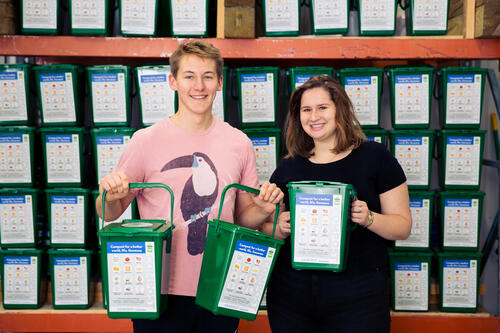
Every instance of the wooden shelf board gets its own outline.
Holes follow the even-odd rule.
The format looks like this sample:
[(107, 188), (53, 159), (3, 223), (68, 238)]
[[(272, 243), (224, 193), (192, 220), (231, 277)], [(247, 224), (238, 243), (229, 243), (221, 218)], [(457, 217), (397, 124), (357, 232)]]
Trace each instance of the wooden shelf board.
[[(465, 39), (460, 36), (415, 37), (334, 37), (305, 36), (293, 38), (222, 39), (211, 38), (205, 39), (221, 49), (223, 57), (227, 59), (496, 59), (500, 58), (500, 39)], [(178, 45), (186, 39), (174, 38), (97, 37), (63, 36), (35, 36), (5, 35), (0, 37), (0, 55), (23, 56), (117, 57), (150, 58), (168, 58)]]

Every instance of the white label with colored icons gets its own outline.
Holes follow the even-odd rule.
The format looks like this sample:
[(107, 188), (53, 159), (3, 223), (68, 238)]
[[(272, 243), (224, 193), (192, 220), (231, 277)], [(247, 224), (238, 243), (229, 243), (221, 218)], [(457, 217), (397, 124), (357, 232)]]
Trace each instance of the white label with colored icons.
[(443, 279), (442, 304), (443, 307), (475, 308), (477, 305), (477, 273), (478, 265), (477, 260), (443, 260), (443, 271), (442, 275)]
[(8, 195), (6, 196), (0, 196), (0, 208), (1, 230), (1, 244), (34, 243), (34, 223), (32, 195)]
[(408, 185), (421, 185), (425, 186), (429, 185), (429, 137), (395, 137), (395, 156), (403, 169), (407, 178)]
[(299, 8), (297, 0), (265, 0), (265, 28), (267, 32), (278, 32), (299, 31)]
[(169, 87), (168, 78), (170, 74), (170, 68), (162, 70), (148, 69), (142, 69), (138, 70), (141, 109), (142, 113), (142, 122), (145, 124), (151, 125), (161, 120), (174, 114), (175, 112), (174, 100), (175, 92)]
[(481, 163), (480, 157), (481, 137), (461, 137), (449, 136), (446, 141), (445, 184), (448, 185), (478, 185), (480, 180), (479, 178), (479, 174)]
[(38, 258), (35, 256), (9, 256), (5, 255), (3, 265), (4, 265), (3, 284), (3, 300), (4, 304), (37, 304), (38, 288)]
[(360, 10), (360, 31), (380, 31), (395, 30), (395, 15), (396, 11), (395, 9), (396, 1), (392, 0), (362, 0), (359, 2)]
[(157, 0), (143, 0), (139, 1), (135, 0), (120, 0), (121, 20), (121, 29), (124, 33), (152, 35), (155, 31), (156, 17), (156, 11)]
[(480, 212), (479, 211), (479, 199), (445, 199), (444, 204), (444, 220), (443, 243), (444, 246), (457, 247), (478, 247), (478, 228)]
[(71, 72), (66, 73), (40, 74), (40, 84), (43, 118), (43, 123), (68, 122), (72, 122), (76, 121), (76, 117), (75, 104), (73, 92), (73, 80)]
[(395, 244), (397, 248), (398, 247), (420, 247), (424, 248), (429, 247), (429, 227), (431, 220), (430, 203), (430, 199), (416, 199), (410, 198), (410, 207), (412, 219), (412, 224), (410, 236), (405, 240), (396, 240)]
[(107, 242), (107, 256), (109, 312), (154, 312), (157, 310), (156, 301), (156, 270), (154, 248), (154, 242)]
[(255, 138), (250, 138), (252, 142), (256, 159), (257, 170), (259, 182), (261, 184), (270, 179), (272, 172), (276, 169), (277, 165), (276, 164), (277, 156), (276, 137), (253, 137)]
[(207, 0), (177, 0), (175, 1), (171, 1), (172, 21), (172, 29), (174, 35), (203, 35), (207, 32), (206, 22)]
[(274, 84), (274, 78), (272, 73), (264, 73), (262, 74), (245, 74), (241, 75), (242, 111), (242, 122), (246, 123), (267, 122), (275, 122), (275, 107)]
[(130, 140), (130, 136), (100, 136), (102, 137), (97, 137), (96, 144), (98, 171), (98, 180), (102, 179), (105, 176), (115, 171), (116, 166), (126, 146)]
[(413, 18), (412, 16), (413, 28), (415, 30), (446, 30), (447, 19), (448, 11), (448, 0), (416, 0), (412, 2), (413, 8)]
[(26, 134), (20, 134), (4, 135), (0, 134), (0, 182), (5, 183), (32, 183), (31, 166), (30, 137)]
[(73, 29), (105, 29), (105, 25), (106, 19), (105, 15), (106, 13), (105, 8), (107, 1), (105, 0), (72, 0), (71, 4), (72, 26)]
[(26, 99), (25, 76), (23, 71), (18, 71), (14, 70), (12, 71), (0, 72), (0, 122), (7, 121), (26, 121), (28, 118), (28, 112), (26, 103)]
[(75, 134), (69, 134), (65, 135), (46, 135), (46, 158), (47, 178), (47, 182), (51, 183), (80, 182), (80, 154), (79, 137)]
[(264, 288), (268, 278), (276, 249), (274, 248), (254, 243), (248, 241), (238, 240), (232, 257), (230, 266), (219, 301), (218, 307), (225, 308), (248, 313), (257, 313), (264, 292)]
[(126, 94), (125, 83), (125, 75), (122, 73), (110, 73), (106, 74), (91, 74), (92, 88), (92, 97), (93, 117), (94, 123), (109, 122), (127, 122)]
[(347, 94), (351, 100), (357, 118), (361, 125), (378, 125), (379, 121), (379, 114), (378, 109), (379, 105), (378, 86), (378, 76), (360, 76), (358, 77), (346, 77), (345, 79), (344, 86)]
[(477, 75), (472, 74), (468, 75), (448, 75), (447, 79), (446, 98), (446, 124), (480, 124), (481, 103), (482, 99), (481, 92), (481, 88), (482, 76), (478, 74)]
[(343, 200), (341, 195), (315, 194), (311, 194), (297, 193), (296, 198), (295, 217), (293, 233), (294, 235), (294, 255), (292, 261), (297, 262), (323, 264), (340, 264), (342, 252), (342, 206)]
[(84, 210), (85, 206), (84, 200), (84, 196), (64, 195), (51, 195), (51, 214), (50, 218), (51, 226), (50, 232), (51, 238), (51, 243), (68, 244), (85, 244), (85, 214)]
[(429, 74), (423, 74), (421, 75), (395, 75), (395, 99), (394, 103), (395, 121), (396, 124), (429, 124)]
[(23, 28), (36, 29), (57, 29), (57, 0), (23, 0), (22, 10), (23, 20)]
[(54, 297), (54, 301), (55, 305), (79, 305), (88, 304), (88, 276), (87, 257), (54, 257), (54, 278), (53, 276), (55, 294)]
[(429, 270), (428, 263), (424, 262), (420, 263), (410, 262), (399, 262), (395, 264), (395, 310), (403, 310), (424, 311), (428, 310), (428, 296), (429, 292), (428, 288), (429, 282)]
[(348, 26), (347, 0), (317, 0), (313, 2), (314, 26), (315, 29), (346, 29)]

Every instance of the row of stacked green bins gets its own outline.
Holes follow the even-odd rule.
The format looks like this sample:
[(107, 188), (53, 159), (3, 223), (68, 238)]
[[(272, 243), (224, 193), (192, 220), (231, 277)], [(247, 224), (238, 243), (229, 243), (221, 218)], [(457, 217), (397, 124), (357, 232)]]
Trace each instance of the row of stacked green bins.
[[(213, 0), (196, 1), (148, 0), (139, 1), (125, 0), (21, 0), (21, 31), (25, 34), (57, 34), (63, 31), (64, 18), (68, 17), (71, 35), (109, 35), (115, 20), (119, 26), (119, 34), (127, 36), (162, 36), (185, 37), (204, 37), (214, 34), (209, 30), (214, 27), (216, 22), (211, 21), (216, 4)], [(398, 4), (405, 10), (407, 35), (446, 35), (449, 6), (449, 0), (335, 0), (331, 1), (321, 0), (312, 0), (307, 6), (310, 11), (310, 17), (301, 22), (301, 10), (302, 2), (298, 0), (264, 0), (261, 5), (263, 30), (265, 36), (298, 36), (301, 25), (310, 24), (313, 34), (347, 34), (350, 25), (356, 25), (360, 36), (375, 36), (394, 35), (396, 28), (396, 16)], [(358, 11), (356, 17), (350, 17), (350, 9)]]

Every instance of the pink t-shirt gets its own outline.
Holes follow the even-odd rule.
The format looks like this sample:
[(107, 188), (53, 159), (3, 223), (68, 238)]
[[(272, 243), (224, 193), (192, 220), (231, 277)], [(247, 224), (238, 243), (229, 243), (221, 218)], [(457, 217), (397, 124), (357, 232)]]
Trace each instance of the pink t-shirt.
[[(214, 121), (206, 131), (199, 133), (190, 132), (176, 125), (168, 117), (150, 127), (135, 132), (117, 166), (117, 170), (125, 172), (129, 178), (130, 182), (163, 183), (169, 186), (174, 194), (174, 225), (168, 294), (195, 296), (202, 262), (207, 226), (206, 221), (217, 218), (221, 193), (226, 184), (237, 183), (257, 188), (258, 184), (255, 157), (251, 141), (244, 133), (215, 117)], [(141, 219), (163, 219), (170, 220), (170, 197), (166, 189), (141, 189), (136, 196)], [(226, 192), (221, 219), (228, 222), (233, 222), (236, 188)]]

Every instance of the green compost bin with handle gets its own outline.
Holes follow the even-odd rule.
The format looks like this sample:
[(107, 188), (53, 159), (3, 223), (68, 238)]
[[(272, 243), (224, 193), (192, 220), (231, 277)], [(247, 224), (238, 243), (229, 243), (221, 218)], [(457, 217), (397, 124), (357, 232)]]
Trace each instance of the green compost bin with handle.
[(222, 315), (239, 318), (251, 321), (255, 319), (280, 248), (284, 241), (274, 238), (275, 229), (279, 212), (279, 203), (276, 207), (273, 232), (272, 236), (231, 223), (220, 220), (225, 194), (228, 189), (234, 187), (251, 193), (258, 194), (260, 190), (234, 183), (225, 187), (221, 196), (218, 218), (208, 222), (209, 226), (198, 285), (196, 300), (196, 304), (210, 311), (216, 315)]
[(350, 233), (355, 224), (349, 227), (351, 203), (356, 196), (356, 191), (352, 185), (334, 182), (301, 181), (287, 183), (290, 199), (292, 264), (293, 269), (325, 270), (340, 272), (346, 268)]
[(36, 309), (42, 306), (45, 300), (47, 286), (43, 264), (44, 251), (42, 249), (26, 248), (18, 249), (0, 249), (0, 273), (2, 285), (2, 301), (4, 309)]
[(31, 65), (27, 64), (0, 64), (0, 125), (31, 125), (33, 122), (33, 113), (30, 109), (30, 96), (29, 91), (30, 69)]
[(52, 304), (55, 309), (86, 309), (90, 307), (93, 297), (93, 292), (90, 281), (91, 277), (91, 258), (94, 251), (85, 249), (48, 249), (51, 278)]
[[(129, 189), (143, 189), (162, 188), (168, 191), (171, 197), (170, 225), (165, 224), (165, 220), (126, 220), (121, 223), (113, 223), (100, 230), (98, 234), (101, 244), (101, 260), (103, 289), (107, 300), (107, 313), (110, 318), (151, 319), (157, 319), (167, 307), (167, 294), (161, 294), (162, 289), (167, 289), (173, 227), (173, 214), (174, 198), (172, 190), (166, 184), (156, 183), (130, 183)], [(102, 193), (102, 217), (105, 213), (105, 201), (106, 191)]]
[(438, 253), (439, 267), (440, 307), (441, 311), (446, 312), (476, 312), (478, 304), (478, 292), (480, 276), (480, 270), (482, 255), (481, 253), (447, 252)]

